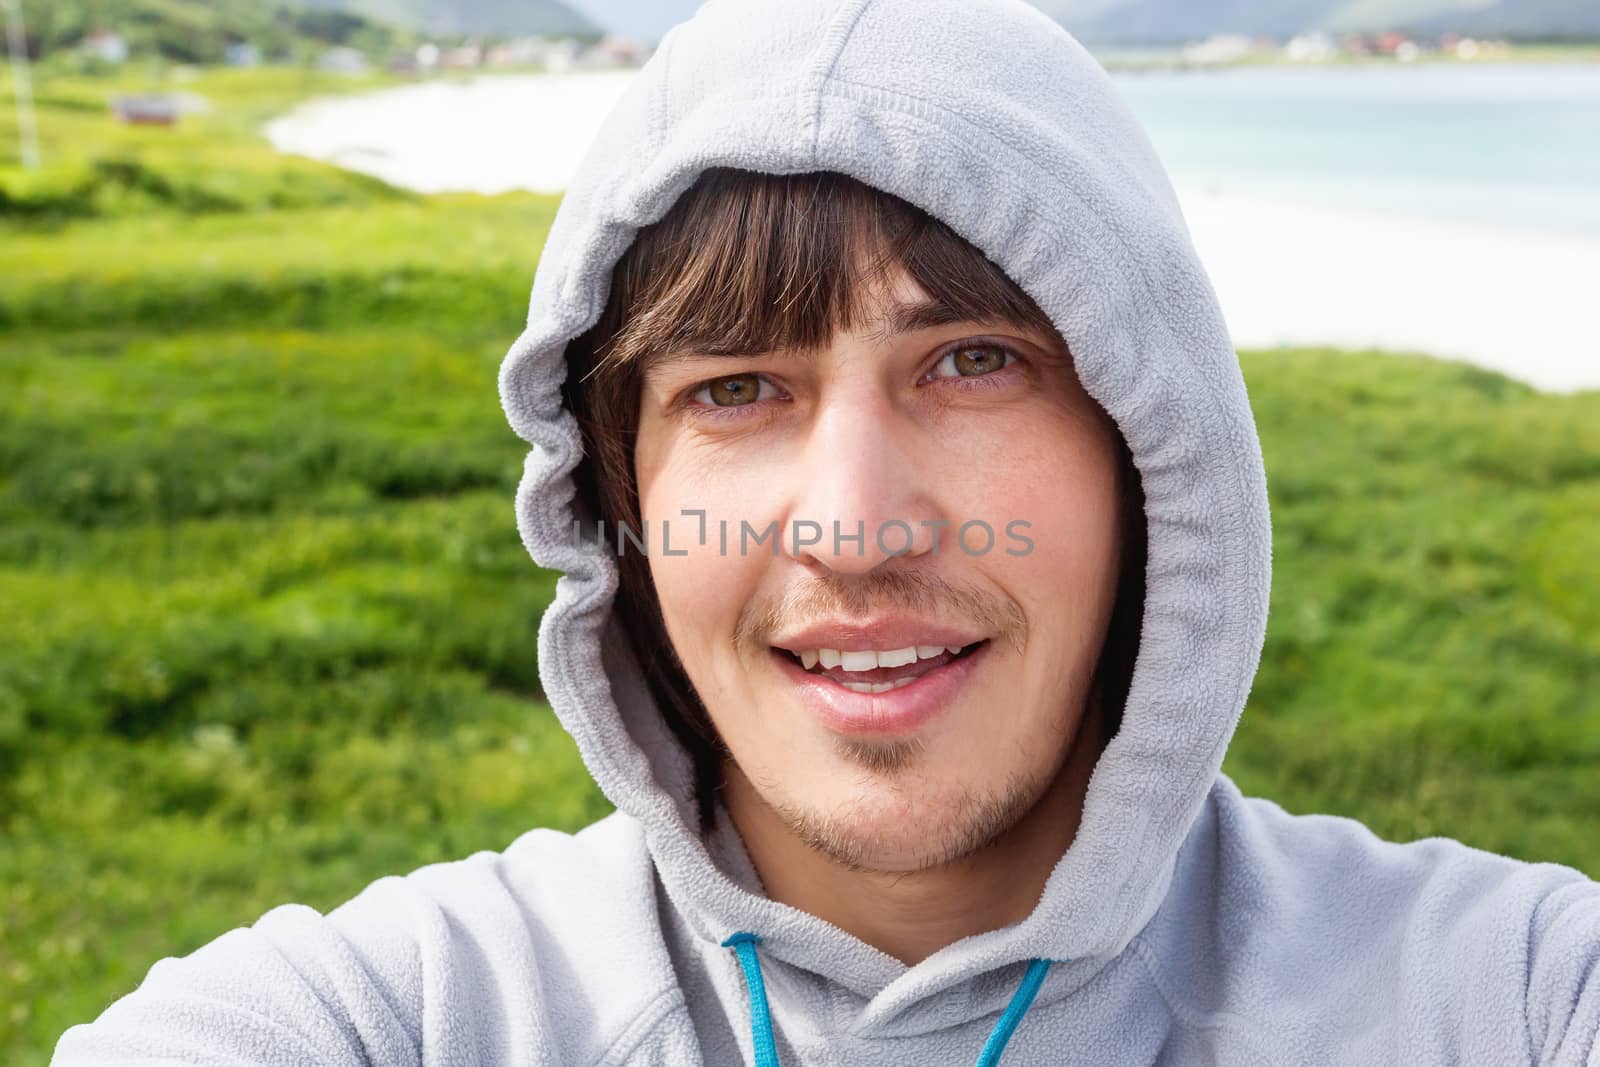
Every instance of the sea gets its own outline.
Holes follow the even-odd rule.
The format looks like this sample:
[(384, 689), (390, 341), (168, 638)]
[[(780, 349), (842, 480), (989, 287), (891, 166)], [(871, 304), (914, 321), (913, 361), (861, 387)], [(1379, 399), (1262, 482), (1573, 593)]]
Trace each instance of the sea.
[(1117, 72), (1114, 79), (1146, 127), (1175, 183), (1367, 210), (1600, 235), (1600, 64), (1455, 61), (1376, 65), (1286, 66)]

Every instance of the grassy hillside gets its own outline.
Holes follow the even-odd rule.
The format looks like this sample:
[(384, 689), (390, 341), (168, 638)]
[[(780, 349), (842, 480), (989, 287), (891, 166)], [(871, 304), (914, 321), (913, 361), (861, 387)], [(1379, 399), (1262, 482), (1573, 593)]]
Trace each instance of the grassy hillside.
[(181, 63), (222, 63), (229, 42), (252, 41), (268, 59), (285, 59), (317, 52), (332, 44), (348, 44), (383, 52), (407, 39), (388, 25), (358, 14), (307, 10), (286, 0), (20, 0), (33, 54), (54, 58), (75, 49), (86, 35), (99, 29), (121, 34), (135, 57), (161, 56)]
[(1266, 455), (1274, 524), (1274, 583), (1268, 636), (1260, 673), (1226, 766), (1245, 790), (1274, 797), (1292, 811), (1329, 811), (1359, 817), (1381, 835), (1401, 840), (1440, 833), (1492, 851), (1574, 865), (1600, 878), (1600, 569), (1592, 552), (1600, 522), (1600, 391), (1554, 397), (1476, 368), (1417, 357), (1301, 351), (1245, 354), (1244, 363)]
[[(520, 327), (535, 261), (557, 203), (550, 197), (411, 197), (315, 164), (277, 159), (250, 131), (257, 115), (294, 97), (298, 75), (263, 71), (194, 82), (219, 108), (188, 131), (116, 129), (79, 104), (105, 86), (48, 79), (39, 87), (46, 144), (65, 158), (123, 158), (176, 189), (232, 189), (233, 206), (157, 195), (71, 213), (0, 218), (8, 268), (0, 277), (0, 645), (0, 1063), (42, 1065), (61, 1032), (135, 987), (154, 961), (189, 950), (287, 900), (329, 910), (377, 877), (507, 844), (529, 827), (579, 828), (608, 810), (539, 695), (535, 632), (554, 580), (529, 562), (515, 531), (511, 497), (524, 452), (498, 410), (494, 371)], [(1275, 585), (1263, 667), (1225, 769), (1289, 809), (1354, 815), (1395, 840), (1444, 833), (1488, 849), (1600, 871), (1600, 576), (1591, 552), (1600, 519), (1600, 393), (1547, 397), (1487, 372), (1418, 358), (1292, 350), (1243, 357), (1268, 463), (1275, 527)]]
[[(0, 107), (0, 224), (31, 227), (53, 226), (74, 218), (139, 217), (176, 212), (194, 216), (410, 201), (416, 199), (367, 177), (264, 150), (254, 131), (261, 122), (307, 96), (351, 92), (397, 84), (385, 75), (345, 76), (304, 69), (214, 70), (198, 82), (176, 81), (171, 71), (127, 71), (113, 77), (73, 77), (45, 67), (37, 72), (35, 89), (42, 168), (36, 172), (21, 169), (15, 109)], [(173, 127), (154, 128), (121, 125), (112, 116), (108, 102), (117, 92), (182, 90), (206, 100), (211, 113), (186, 115)]]
[(603, 32), (590, 20), (560, 0), (289, 0), (306, 7), (350, 12), (381, 22), (422, 29), (432, 33), (454, 35), (511, 35), (532, 34), (598, 36)]

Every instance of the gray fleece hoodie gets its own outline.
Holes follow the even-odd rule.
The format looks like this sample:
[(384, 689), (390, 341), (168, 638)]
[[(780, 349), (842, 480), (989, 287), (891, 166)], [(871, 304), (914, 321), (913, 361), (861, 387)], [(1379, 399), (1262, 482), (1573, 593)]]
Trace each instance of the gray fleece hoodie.
[[(1289, 815), (1271, 801), (1245, 797), (1219, 769), (1257, 668), (1268, 611), (1271, 526), (1259, 441), (1233, 347), (1168, 180), (1147, 138), (1099, 65), (1057, 24), (1019, 0), (712, 0), (668, 36), (606, 120), (560, 208), (535, 275), (527, 326), (504, 360), (499, 389), (512, 426), (532, 447), (515, 505), (520, 532), (535, 562), (564, 572), (538, 634), (539, 670), (551, 704), (617, 812), (574, 835), (535, 828), (505, 848), (380, 879), (328, 915), (289, 903), (183, 957), (158, 961), (138, 990), (61, 1038), (55, 1064), (378, 1065), (823, 1064), (1191, 1064), (1600, 1065), (1600, 886), (1568, 867), (1518, 862), (1437, 838), (1395, 845), (1347, 818)], [(837, 170), (921, 206), (982, 250), (1032, 296), (1070, 342), (1084, 386), (1118, 422), (1141, 472), (1148, 513), (1147, 595), (1141, 644), (1122, 725), (1094, 768), (1079, 829), (1029, 917), (956, 942), (910, 967), (816, 917), (769, 899), (730, 821), (697, 833), (690, 762), (660, 719), (612, 609), (617, 563), (573, 543), (573, 521), (593, 527), (573, 489), (581, 436), (561, 397), (565, 344), (597, 321), (613, 266), (640, 228), (660, 218), (703, 169), (720, 164), (773, 173)]]

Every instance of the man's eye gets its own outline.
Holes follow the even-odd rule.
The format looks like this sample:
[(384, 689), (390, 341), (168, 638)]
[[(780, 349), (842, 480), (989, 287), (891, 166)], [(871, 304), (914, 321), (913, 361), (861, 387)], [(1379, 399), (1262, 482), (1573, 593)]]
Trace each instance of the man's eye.
[[(1004, 368), (1017, 358), (1009, 349), (998, 345), (969, 345), (954, 349), (944, 355), (935, 367), (934, 377), (980, 377)], [(954, 374), (939, 373), (941, 369), (948, 366)]]
[(759, 374), (747, 373), (728, 377), (714, 379), (700, 386), (692, 395), (692, 399), (711, 406), (723, 408), (745, 406), (760, 398), (761, 388), (765, 381)]

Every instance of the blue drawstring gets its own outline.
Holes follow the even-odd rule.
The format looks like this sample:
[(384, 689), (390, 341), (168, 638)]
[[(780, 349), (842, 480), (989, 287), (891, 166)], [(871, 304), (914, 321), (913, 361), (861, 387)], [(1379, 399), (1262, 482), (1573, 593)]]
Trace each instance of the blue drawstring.
[(992, 1067), (999, 1062), (1006, 1045), (1034, 998), (1052, 962), (1048, 959), (1034, 958), (1030, 962), (1027, 972), (1007, 1008), (998, 1021), (985, 1044), (977, 1062), (977, 1067)]
[(757, 1067), (779, 1067), (769, 1008), (760, 966), (754, 947), (762, 939), (753, 933), (739, 932), (724, 941), (721, 946), (735, 948), (745, 975), (751, 1006), (753, 1046)]
[[(755, 948), (761, 941), (760, 935), (739, 931), (722, 942), (722, 946), (735, 948), (744, 974), (751, 1003), (752, 1039), (757, 1067), (779, 1067), (770, 1011), (759, 961)], [(995, 1067), (1012, 1035), (1034, 999), (1053, 961), (1045, 958), (1034, 958), (1011, 1001), (992, 1031), (979, 1056), (976, 1067)]]

